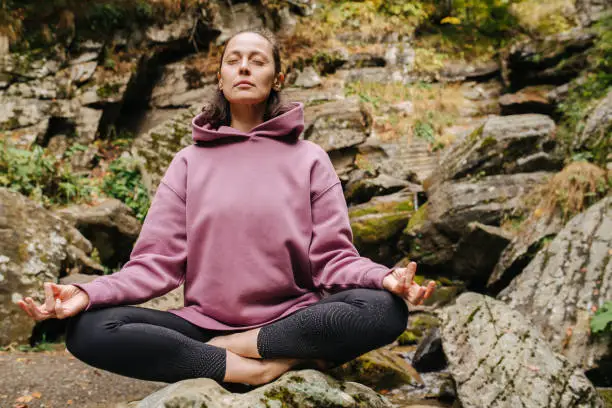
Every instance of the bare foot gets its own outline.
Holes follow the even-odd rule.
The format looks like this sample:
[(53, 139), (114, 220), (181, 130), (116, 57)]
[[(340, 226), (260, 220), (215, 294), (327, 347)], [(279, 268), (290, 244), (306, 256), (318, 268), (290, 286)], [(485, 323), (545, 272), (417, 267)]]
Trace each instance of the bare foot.
[(304, 361), (305, 360), (300, 359), (296, 359), (281, 358), (277, 359), (272, 359), (262, 360), (263, 365), (265, 374), (263, 380), (267, 383), (274, 380), (295, 366)]

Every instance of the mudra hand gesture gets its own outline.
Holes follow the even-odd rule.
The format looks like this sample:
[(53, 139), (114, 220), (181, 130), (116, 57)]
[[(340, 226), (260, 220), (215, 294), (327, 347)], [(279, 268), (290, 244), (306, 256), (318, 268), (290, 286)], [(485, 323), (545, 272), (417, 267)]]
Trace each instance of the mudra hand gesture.
[(383, 287), (389, 291), (407, 300), (411, 305), (415, 306), (419, 305), (432, 294), (436, 286), (435, 281), (430, 281), (427, 286), (421, 286), (413, 281), (416, 271), (417, 262), (410, 262), (406, 268), (394, 268), (392, 273), (388, 274), (383, 281)]

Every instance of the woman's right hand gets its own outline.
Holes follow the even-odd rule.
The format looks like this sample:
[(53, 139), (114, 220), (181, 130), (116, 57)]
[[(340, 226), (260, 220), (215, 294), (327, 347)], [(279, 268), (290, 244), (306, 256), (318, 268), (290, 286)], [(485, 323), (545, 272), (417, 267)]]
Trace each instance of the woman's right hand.
[(27, 297), (23, 300), (19, 300), (18, 305), (31, 317), (37, 321), (45, 320), (51, 318), (63, 319), (77, 314), (86, 308), (89, 302), (89, 297), (87, 293), (74, 285), (62, 285), (49, 282), (44, 282), (45, 302), (43, 305), (38, 305), (31, 297)]

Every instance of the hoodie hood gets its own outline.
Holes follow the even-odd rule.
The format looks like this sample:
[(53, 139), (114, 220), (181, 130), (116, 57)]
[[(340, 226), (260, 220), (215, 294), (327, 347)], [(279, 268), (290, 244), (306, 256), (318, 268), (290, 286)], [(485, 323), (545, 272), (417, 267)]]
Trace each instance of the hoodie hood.
[(304, 104), (301, 102), (289, 102), (288, 105), (292, 107), (285, 112), (258, 125), (253, 128), (248, 132), (243, 132), (228, 126), (223, 125), (216, 129), (212, 127), (211, 123), (205, 121), (202, 113), (196, 116), (192, 121), (192, 136), (194, 143), (212, 141), (224, 138), (242, 136), (246, 138), (258, 137), (285, 138), (292, 140), (297, 140), (304, 129)]

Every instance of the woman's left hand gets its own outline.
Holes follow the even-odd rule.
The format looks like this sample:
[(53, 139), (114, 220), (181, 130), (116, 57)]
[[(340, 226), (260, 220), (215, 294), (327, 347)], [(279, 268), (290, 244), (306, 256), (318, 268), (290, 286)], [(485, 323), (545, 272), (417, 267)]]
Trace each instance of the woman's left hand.
[(415, 306), (419, 305), (433, 293), (436, 285), (435, 281), (430, 281), (427, 286), (421, 286), (413, 281), (416, 272), (417, 262), (410, 262), (406, 268), (394, 268), (392, 273), (388, 274), (383, 280), (383, 287), (387, 290), (407, 300), (411, 305)]

